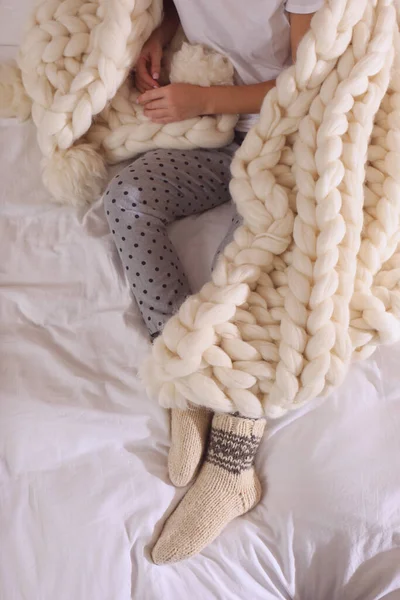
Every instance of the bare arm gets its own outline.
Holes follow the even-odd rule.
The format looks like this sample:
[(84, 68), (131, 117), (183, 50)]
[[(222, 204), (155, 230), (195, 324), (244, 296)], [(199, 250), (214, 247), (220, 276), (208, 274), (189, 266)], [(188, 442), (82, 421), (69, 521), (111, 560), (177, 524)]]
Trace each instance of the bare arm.
[(159, 87), (158, 78), (159, 80), (164, 49), (173, 38), (179, 25), (179, 18), (172, 0), (164, 0), (164, 14), (162, 22), (158, 28), (154, 30), (150, 37), (144, 45), (136, 64), (135, 75), (135, 82), (136, 86), (141, 93)]
[[(236, 114), (259, 113), (266, 93), (275, 86), (275, 80), (252, 85), (230, 86), (213, 86), (209, 88), (186, 84), (174, 84), (147, 91), (138, 98), (138, 102), (145, 106), (145, 115), (155, 122), (163, 124), (186, 119), (201, 115), (214, 114)], [(295, 60), (299, 43), (309, 27), (312, 15), (290, 14), (292, 55)]]
[(204, 114), (231, 114), (254, 113), (259, 113), (263, 101), (267, 92), (275, 86), (275, 80), (265, 82), (251, 85), (232, 86), (217, 86), (206, 88), (202, 88), (202, 92), (204, 105)]
[(154, 35), (158, 35), (161, 43), (162, 47), (164, 47), (170, 43), (174, 36), (176, 32), (179, 25), (179, 18), (174, 4), (172, 0), (164, 0), (164, 17), (162, 22), (158, 29), (154, 33)]

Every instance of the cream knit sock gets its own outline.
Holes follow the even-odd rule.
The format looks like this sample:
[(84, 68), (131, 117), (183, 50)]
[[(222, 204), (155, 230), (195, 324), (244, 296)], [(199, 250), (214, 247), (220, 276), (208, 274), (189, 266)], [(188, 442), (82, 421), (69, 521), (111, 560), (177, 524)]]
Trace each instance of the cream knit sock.
[(157, 564), (173, 563), (195, 555), (216, 538), (225, 526), (236, 517), (245, 513), (257, 504), (261, 496), (261, 485), (253, 467), (253, 461), (264, 431), (265, 419), (253, 420), (230, 415), (214, 415), (206, 458), (196, 481), (167, 521), (159, 538), (152, 552), (153, 561)]
[(168, 464), (169, 476), (173, 484), (177, 487), (184, 487), (193, 479), (199, 467), (204, 454), (205, 449), (211, 423), (213, 413), (203, 407), (193, 407), (187, 410), (171, 409), (171, 444), (168, 459)]

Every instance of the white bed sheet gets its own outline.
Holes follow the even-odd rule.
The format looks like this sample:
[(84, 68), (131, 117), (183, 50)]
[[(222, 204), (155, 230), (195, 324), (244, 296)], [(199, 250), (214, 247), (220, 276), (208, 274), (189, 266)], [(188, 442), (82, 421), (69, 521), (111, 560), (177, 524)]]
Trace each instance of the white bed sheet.
[[(169, 484), (167, 476), (168, 425), (166, 412), (147, 399), (136, 372), (149, 344), (136, 307), (132, 304), (99, 203), (87, 212), (51, 204), (40, 180), (40, 158), (32, 125), (2, 120), (0, 127), (0, 600), (185, 600), (293, 599), (300, 600), (369, 600), (400, 599), (400, 346), (380, 349), (369, 361), (353, 366), (344, 385), (325, 402), (317, 401), (301, 411), (272, 424), (256, 460), (265, 491), (261, 504), (249, 514), (229, 525), (221, 536), (197, 557), (174, 566), (155, 567), (149, 559), (149, 549), (165, 518), (183, 495)], [(211, 254), (229, 221), (229, 208), (225, 207), (209, 215), (179, 223), (171, 233), (196, 287), (207, 277)]]

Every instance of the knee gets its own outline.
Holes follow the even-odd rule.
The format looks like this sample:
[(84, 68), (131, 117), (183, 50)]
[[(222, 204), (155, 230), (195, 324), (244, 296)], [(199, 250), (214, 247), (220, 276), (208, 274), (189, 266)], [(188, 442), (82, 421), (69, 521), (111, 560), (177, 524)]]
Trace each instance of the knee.
[(130, 165), (124, 169), (112, 179), (103, 197), (103, 201), (106, 212), (111, 213), (117, 209), (120, 211), (130, 210), (128, 211), (146, 212), (146, 206), (149, 202), (149, 196), (146, 192), (147, 182), (149, 175), (140, 164)]
[[(125, 204), (127, 203), (128, 194), (127, 193), (127, 186), (124, 182), (124, 173), (125, 169), (115, 176), (110, 182), (104, 194), (103, 199), (103, 203), (106, 210), (110, 212), (118, 208), (126, 208)], [(129, 190), (129, 195), (131, 195), (131, 190)]]

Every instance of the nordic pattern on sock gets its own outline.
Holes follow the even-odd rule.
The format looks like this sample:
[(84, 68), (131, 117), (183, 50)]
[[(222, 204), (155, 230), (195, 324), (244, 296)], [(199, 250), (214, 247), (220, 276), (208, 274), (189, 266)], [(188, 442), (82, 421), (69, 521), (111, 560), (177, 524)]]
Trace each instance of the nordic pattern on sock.
[(253, 465), (255, 454), (260, 442), (260, 438), (254, 435), (246, 436), (224, 431), (218, 429), (214, 429), (209, 444), (207, 458), (207, 462), (220, 467), (234, 474), (238, 475), (242, 472), (248, 469)]

